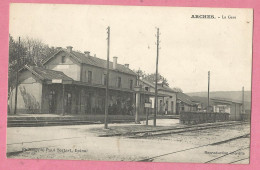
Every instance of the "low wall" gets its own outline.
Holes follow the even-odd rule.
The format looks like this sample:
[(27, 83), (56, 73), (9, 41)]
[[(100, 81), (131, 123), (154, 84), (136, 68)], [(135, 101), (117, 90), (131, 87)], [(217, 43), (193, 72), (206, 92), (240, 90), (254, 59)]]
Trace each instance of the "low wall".
[(229, 119), (229, 114), (227, 113), (220, 113), (208, 112), (210, 113), (204, 112), (184, 112), (180, 113), (180, 119), (179, 119), (181, 124), (193, 124), (208, 123), (217, 122), (228, 121)]

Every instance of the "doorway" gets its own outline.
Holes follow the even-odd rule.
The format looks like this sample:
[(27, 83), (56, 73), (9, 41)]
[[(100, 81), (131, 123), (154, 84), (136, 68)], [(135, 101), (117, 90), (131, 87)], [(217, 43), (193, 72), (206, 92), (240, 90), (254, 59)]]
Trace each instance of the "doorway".
[(172, 115), (174, 112), (174, 103), (175, 102), (171, 101), (171, 109)]
[(65, 113), (70, 114), (71, 112), (72, 98), (72, 94), (70, 92), (66, 92), (68, 93), (65, 93), (65, 99), (64, 97), (65, 103), (64, 101), (65, 105)]
[(55, 113), (56, 111), (56, 103), (57, 95), (55, 91), (56, 90), (50, 90), (49, 95), (49, 113)]
[(85, 106), (85, 114), (92, 114), (92, 94), (88, 92), (88, 93), (85, 94), (84, 104)]

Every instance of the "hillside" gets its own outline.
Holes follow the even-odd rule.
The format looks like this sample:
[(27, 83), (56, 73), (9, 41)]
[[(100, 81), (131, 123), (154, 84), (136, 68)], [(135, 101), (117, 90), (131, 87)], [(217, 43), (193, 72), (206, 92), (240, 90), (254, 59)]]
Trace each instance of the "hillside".
[[(210, 92), (210, 97), (213, 98), (217, 97), (218, 98), (225, 98), (233, 100), (242, 101), (242, 92), (240, 91), (216, 91), (214, 92)], [(207, 97), (208, 93), (206, 92), (196, 92), (192, 93), (186, 93), (187, 95), (192, 96), (203, 97)], [(251, 91), (245, 91), (244, 94), (244, 100), (248, 102), (251, 102)]]
[[(210, 98), (224, 98), (233, 100), (238, 101), (242, 101), (242, 92), (240, 91), (217, 91), (215, 92), (210, 92)], [(191, 96), (194, 101), (199, 101), (204, 104), (203, 105), (203, 106), (207, 106), (207, 97), (208, 93), (206, 92), (196, 92), (194, 93), (185, 93), (190, 96)], [(251, 91), (245, 91), (245, 108), (246, 110), (250, 110), (251, 106)], [(210, 105), (212, 105), (212, 103), (210, 100)]]

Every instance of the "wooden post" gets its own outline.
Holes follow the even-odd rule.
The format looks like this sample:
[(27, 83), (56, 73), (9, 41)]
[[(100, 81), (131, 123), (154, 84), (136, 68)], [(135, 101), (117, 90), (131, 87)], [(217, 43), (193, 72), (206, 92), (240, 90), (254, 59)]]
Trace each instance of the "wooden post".
[(64, 101), (65, 95), (65, 86), (66, 85), (62, 84), (62, 114), (64, 117), (65, 113), (65, 105)]
[(146, 112), (146, 126), (148, 126), (148, 120), (149, 112), (149, 108), (145, 108)]
[(141, 95), (140, 90), (141, 92), (140, 79), (140, 67), (139, 70), (137, 72), (137, 86), (138, 90), (136, 91), (135, 102), (135, 124), (140, 124), (140, 118), (139, 120), (140, 112), (140, 106), (142, 101), (141, 100)]
[(210, 71), (208, 71), (208, 105), (207, 110), (209, 113), (209, 108), (210, 102), (209, 104), (210, 100), (210, 96), (209, 94), (210, 86)]
[(158, 77), (158, 66), (159, 50), (159, 28), (157, 28), (157, 44), (156, 42), (157, 46), (157, 50), (156, 63), (156, 70), (155, 85), (155, 102), (154, 109), (155, 107), (154, 116), (153, 125), (156, 126), (156, 117), (158, 113), (157, 107), (158, 103), (157, 98), (158, 92), (157, 85), (158, 81), (157, 83), (158, 79), (157, 81)]
[(16, 114), (17, 110), (17, 100), (18, 86), (18, 81), (19, 67), (20, 61), (19, 63), (20, 53), (20, 37), (19, 37), (18, 52), (17, 60), (15, 61), (17, 61), (16, 76), (16, 83), (15, 90), (16, 88), (15, 93), (15, 103), (14, 114)]
[(245, 112), (245, 108), (244, 103), (245, 105), (244, 98), (244, 85), (242, 88), (242, 111), (243, 115)]
[(107, 75), (106, 80), (106, 93), (105, 108), (105, 113), (104, 128), (107, 129), (108, 129), (108, 110), (109, 94), (108, 90), (109, 86), (109, 56), (110, 40), (110, 28), (108, 25), (107, 32), (108, 35), (107, 40), (107, 67), (106, 69), (107, 73), (106, 77)]
[(138, 91), (136, 93), (136, 103), (135, 118), (135, 122), (136, 124), (140, 124), (139, 116), (140, 112), (140, 107), (141, 99), (141, 95), (139, 89), (140, 91), (140, 87), (138, 87)]
[(133, 115), (135, 115), (136, 105), (136, 95), (137, 94), (133, 93), (133, 99), (131, 105), (132, 111), (131, 115), (135, 116)]

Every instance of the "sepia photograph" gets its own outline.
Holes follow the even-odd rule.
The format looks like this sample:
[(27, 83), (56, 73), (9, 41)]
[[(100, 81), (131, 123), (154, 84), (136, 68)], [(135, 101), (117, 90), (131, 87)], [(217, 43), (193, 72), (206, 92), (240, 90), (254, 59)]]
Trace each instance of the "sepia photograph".
[(253, 9), (245, 8), (217, 8), (137, 6), (61, 4), (11, 3), (9, 10), (9, 46), (7, 128), (6, 158), (11, 159), (41, 159), (152, 162), (239, 164), (250, 164), (252, 60), (253, 34)]

